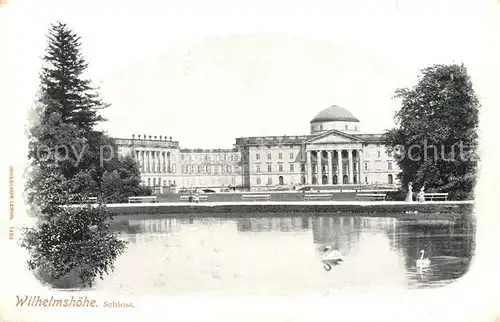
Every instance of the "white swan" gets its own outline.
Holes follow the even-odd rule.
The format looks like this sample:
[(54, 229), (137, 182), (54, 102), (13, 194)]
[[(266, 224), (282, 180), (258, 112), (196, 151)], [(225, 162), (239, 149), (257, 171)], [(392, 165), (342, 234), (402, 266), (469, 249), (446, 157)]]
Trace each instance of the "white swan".
[(430, 260), (428, 258), (424, 258), (424, 250), (421, 250), (421, 255), (420, 259), (417, 259), (416, 264), (417, 267), (420, 268), (426, 268), (430, 266)]
[(338, 265), (340, 264), (338, 263), (343, 261), (343, 256), (341, 252), (337, 250), (332, 250), (331, 246), (326, 246), (325, 249), (326, 252), (323, 254), (322, 259), (324, 268), (326, 271), (330, 271), (332, 267), (332, 265)]

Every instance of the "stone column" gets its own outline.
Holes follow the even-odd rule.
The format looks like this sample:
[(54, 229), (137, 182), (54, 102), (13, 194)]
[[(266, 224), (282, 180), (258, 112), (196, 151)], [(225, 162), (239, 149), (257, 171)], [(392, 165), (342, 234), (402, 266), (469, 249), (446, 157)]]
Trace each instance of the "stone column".
[(161, 172), (159, 168), (160, 164), (160, 153), (159, 151), (155, 151), (155, 165), (156, 171), (157, 173)]
[(151, 173), (153, 172), (153, 168), (152, 164), (153, 165), (152, 161), (153, 155), (152, 156), (153, 151), (148, 151), (148, 172)]
[(327, 150), (328, 156), (328, 184), (333, 184), (333, 175), (332, 158), (332, 152), (330, 149), (328, 152)]
[(154, 151), (150, 151), (150, 173), (154, 173)]
[(152, 150), (154, 151), (151, 151), (151, 162), (152, 168), (151, 172), (155, 173), (157, 172), (156, 165), (156, 151)]
[(145, 172), (144, 169), (144, 154), (142, 150), (140, 151), (139, 152), (139, 157), (138, 161), (140, 166), (140, 170), (141, 172)]
[(322, 151), (320, 150), (318, 151), (317, 152), (317, 184), (320, 185), (322, 184)]
[(148, 173), (150, 172), (150, 151), (145, 151), (145, 172)]
[(353, 150), (351, 149), (352, 150), (348, 150), (348, 163), (349, 161), (348, 168), (349, 172), (348, 173), (348, 183), (351, 184), (353, 183)]
[(364, 184), (365, 183), (364, 178), (364, 153), (362, 149), (359, 149), (358, 152), (359, 158), (358, 156), (359, 162), (359, 180), (360, 184)]
[(342, 157), (342, 150), (337, 150), (338, 160), (338, 184), (341, 185), (343, 184), (343, 174)]
[(151, 170), (155, 173), (158, 172), (157, 169), (157, 151), (152, 151), (152, 157), (153, 155), (152, 162), (152, 166), (153, 170)]
[(162, 156), (163, 152), (159, 151), (157, 151), (158, 160), (157, 161), (157, 172), (160, 173), (162, 172), (162, 160), (163, 160)]
[(306, 158), (307, 176), (307, 184), (312, 184), (312, 164), (311, 155), (311, 151), (306, 151), (307, 158)]
[(152, 150), (151, 153), (151, 171), (152, 173), (156, 173), (156, 151)]

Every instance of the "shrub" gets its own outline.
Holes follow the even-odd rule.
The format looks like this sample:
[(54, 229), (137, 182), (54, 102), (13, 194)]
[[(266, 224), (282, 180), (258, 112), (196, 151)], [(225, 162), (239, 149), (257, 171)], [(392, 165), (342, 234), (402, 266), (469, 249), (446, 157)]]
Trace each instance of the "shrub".
[(119, 239), (117, 234), (110, 229), (109, 221), (112, 217), (104, 206), (93, 207), (88, 205), (83, 207), (62, 208), (57, 216), (53, 216), (41, 221), (34, 228), (24, 228), (23, 237), (20, 245), (27, 249), (31, 256), (28, 262), (29, 268), (37, 273), (38, 277), (55, 287), (69, 288), (80, 287), (91, 287), (96, 277), (102, 278), (104, 274), (108, 274), (114, 270), (114, 262), (118, 256), (124, 252), (127, 242)]

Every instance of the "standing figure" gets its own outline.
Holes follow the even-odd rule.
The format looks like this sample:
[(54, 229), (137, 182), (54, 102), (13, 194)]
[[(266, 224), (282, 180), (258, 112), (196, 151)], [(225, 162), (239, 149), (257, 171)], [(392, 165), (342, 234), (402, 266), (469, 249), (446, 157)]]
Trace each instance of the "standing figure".
[(408, 187), (408, 191), (405, 201), (408, 202), (413, 202), (413, 197), (412, 186), (412, 182), (409, 182)]
[(420, 202), (425, 202), (424, 187), (423, 185), (420, 190), (420, 191), (417, 196), (417, 200)]

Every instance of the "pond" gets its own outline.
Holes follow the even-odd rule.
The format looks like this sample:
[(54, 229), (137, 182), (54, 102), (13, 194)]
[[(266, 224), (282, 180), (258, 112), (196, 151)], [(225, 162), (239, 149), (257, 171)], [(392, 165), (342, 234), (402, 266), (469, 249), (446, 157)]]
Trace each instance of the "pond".
[[(281, 216), (261, 217), (199, 218), (186, 215), (175, 218), (147, 218), (147, 214), (133, 219), (116, 217), (113, 226), (129, 244), (126, 253), (119, 257), (115, 264), (115, 272), (96, 284), (96, 288), (120, 295), (142, 296), (197, 295), (209, 296), (248, 295), (324, 295), (340, 293), (344, 291), (360, 291), (439, 287), (450, 283), (464, 275), (467, 271), (474, 251), (475, 223), (468, 217), (453, 219), (418, 221), (414, 219), (378, 218), (374, 217), (303, 214), (290, 217)], [(343, 261), (326, 271), (323, 265), (322, 260), (326, 245), (343, 253)], [(417, 270), (416, 263), (422, 249), (431, 261), (430, 267)]]

